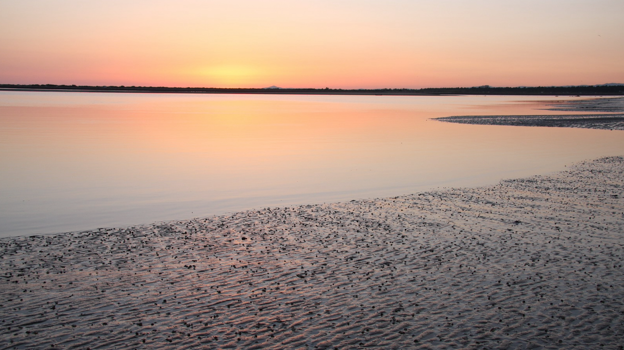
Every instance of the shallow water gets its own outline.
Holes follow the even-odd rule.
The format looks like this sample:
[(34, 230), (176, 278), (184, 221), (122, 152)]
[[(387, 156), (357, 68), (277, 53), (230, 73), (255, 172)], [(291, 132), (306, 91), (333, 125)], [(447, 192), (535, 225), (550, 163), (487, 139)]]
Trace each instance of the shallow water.
[[(438, 122), (430, 119), (449, 115), (531, 114), (544, 105), (532, 102), (553, 98), (506, 96), (392, 97), (384, 96), (281, 96), (0, 92), (0, 236), (25, 235), (121, 226), (218, 214), (253, 208), (401, 195), (443, 186), (469, 186), (495, 183), (499, 180), (561, 170), (567, 164), (586, 159), (622, 154), (624, 138), (616, 131), (459, 125)], [(556, 114), (561, 112), (540, 110), (540, 114)]]

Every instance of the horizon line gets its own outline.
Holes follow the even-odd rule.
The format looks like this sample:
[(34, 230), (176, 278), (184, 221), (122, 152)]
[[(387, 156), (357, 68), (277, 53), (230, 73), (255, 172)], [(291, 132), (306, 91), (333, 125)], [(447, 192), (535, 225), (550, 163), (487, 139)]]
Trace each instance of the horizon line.
[(535, 85), (513, 86), (493, 86), (489, 85), (469, 86), (424, 87), (420, 88), (393, 87), (373, 88), (357, 88), (327, 87), (323, 88), (307, 87), (279, 87), (274, 85), (265, 87), (217, 87), (195, 86), (166, 86), (144, 85), (89, 85), (41, 83), (0, 83), (0, 87), (9, 86), (26, 86), (49, 87), (86, 88), (122, 88), (126, 89), (133, 88), (164, 89), (199, 89), (222, 90), (336, 90), (359, 91), (392, 90), (412, 90), (414, 91), (436, 89), (475, 89), (479, 88), (488, 89), (497, 89), (514, 88), (518, 89), (531, 88), (566, 88), (589, 87), (624, 87), (624, 83), (583, 84), (577, 85)]

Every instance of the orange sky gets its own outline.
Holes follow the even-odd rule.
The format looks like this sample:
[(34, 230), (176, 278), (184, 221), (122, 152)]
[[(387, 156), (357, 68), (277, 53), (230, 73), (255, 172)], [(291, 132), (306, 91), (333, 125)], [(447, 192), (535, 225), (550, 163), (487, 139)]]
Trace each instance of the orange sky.
[(624, 0), (533, 0), (511, 1), (479, 0), (381, 0), (235, 0), (223, 1), (181, 0), (177, 1), (133, 0), (86, 1), (82, 0), (0, 1), (0, 83), (35, 83), (105, 85), (233, 87), (264, 87), (274, 85), (285, 87), (380, 88), (409, 88), (482, 85), (515, 86), (598, 84), (624, 81)]

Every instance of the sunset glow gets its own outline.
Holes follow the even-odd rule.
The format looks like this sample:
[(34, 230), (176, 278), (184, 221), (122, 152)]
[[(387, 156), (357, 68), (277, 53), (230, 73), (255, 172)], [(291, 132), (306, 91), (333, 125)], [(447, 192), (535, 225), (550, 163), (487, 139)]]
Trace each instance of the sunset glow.
[(0, 83), (228, 87), (262, 87), (403, 88), (492, 85), (501, 86), (572, 85), (624, 82), (624, 2), (619, 0), (569, 1), (562, 0), (507, 2), (488, 0), (466, 2), (461, 0), (437, 1), (300, 1), (272, 0), (262, 2), (246, 0), (228, 1), (123, 1), (89, 2), (70, 0), (37, 2), (27, 1), (0, 1)]

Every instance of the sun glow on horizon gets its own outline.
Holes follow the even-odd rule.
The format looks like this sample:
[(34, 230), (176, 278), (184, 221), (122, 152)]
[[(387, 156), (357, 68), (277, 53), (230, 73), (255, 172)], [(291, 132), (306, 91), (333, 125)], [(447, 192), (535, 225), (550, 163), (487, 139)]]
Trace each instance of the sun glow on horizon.
[(0, 83), (162, 86), (248, 87), (379, 88), (411, 88), (491, 85), (496, 86), (576, 85), (624, 82), (624, 7), (622, 0), (569, 1), (553, 0), (546, 2), (530, 0), (511, 4), (490, 0), (469, 3), (462, 0), (450, 0), (446, 2), (393, 0), (383, 4), (367, 0), (346, 0), (338, 3), (327, 0), (293, 2), (284, 0), (233, 0), (229, 2), (182, 0), (175, 3), (157, 0), (86, 2), (79, 0), (51, 0), (34, 7), (28, 2), (0, 2), (0, 40), (3, 44)]
[(271, 74), (267, 70), (263, 70), (253, 66), (247, 65), (237, 65), (227, 64), (225, 65), (218, 65), (198, 68), (190, 70), (189, 74), (194, 76), (193, 79), (199, 82), (204, 82), (205, 86), (233, 87), (256, 85), (266, 79)]

